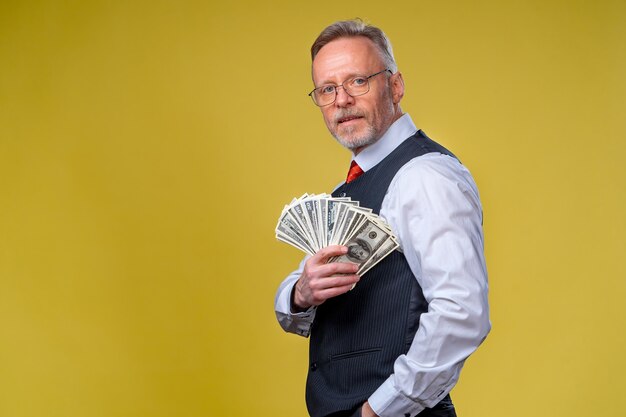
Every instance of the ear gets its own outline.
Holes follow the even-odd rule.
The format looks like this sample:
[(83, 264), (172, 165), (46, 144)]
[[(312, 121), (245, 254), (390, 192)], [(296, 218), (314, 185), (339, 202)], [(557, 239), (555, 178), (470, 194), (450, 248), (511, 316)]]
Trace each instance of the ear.
[(391, 76), (390, 79), (392, 91), (393, 104), (399, 104), (404, 95), (404, 83), (402, 75), (400, 72), (397, 72)]

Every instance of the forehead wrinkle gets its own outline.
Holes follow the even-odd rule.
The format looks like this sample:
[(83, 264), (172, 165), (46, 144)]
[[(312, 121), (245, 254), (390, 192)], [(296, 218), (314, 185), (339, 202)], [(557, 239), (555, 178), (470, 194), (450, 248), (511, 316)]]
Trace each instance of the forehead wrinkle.
[[(331, 42), (323, 47), (317, 54), (312, 66), (312, 77), (315, 85), (324, 84), (333, 84), (338, 85), (347, 79), (351, 78), (358, 75), (363, 75), (369, 71), (373, 70), (382, 61), (377, 50), (375, 45), (367, 38), (358, 37), (356, 38), (342, 38)], [(315, 79), (316, 69), (320, 79), (317, 83)], [(321, 65), (325, 73), (319, 74)]]

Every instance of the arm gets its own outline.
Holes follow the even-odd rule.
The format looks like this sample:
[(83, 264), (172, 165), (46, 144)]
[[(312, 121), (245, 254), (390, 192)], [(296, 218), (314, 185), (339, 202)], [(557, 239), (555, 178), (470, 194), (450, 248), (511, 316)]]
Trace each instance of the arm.
[(349, 291), (360, 278), (356, 274), (358, 268), (357, 264), (337, 262), (327, 263), (329, 258), (347, 253), (347, 247), (334, 245), (322, 249), (312, 256), (305, 257), (297, 270), (291, 273), (280, 285), (275, 299), (275, 309), (278, 321), (285, 331), (308, 337), (315, 314), (315, 307), (323, 303), (326, 299), (334, 297)]
[(487, 298), (487, 278), (483, 252), (482, 213), (477, 190), (469, 172), (453, 158), (437, 154), (430, 154), (415, 159), (404, 166), (393, 179), (380, 213), (388, 220), (398, 237), (410, 267), (417, 279), (429, 304), (428, 312), (421, 315), (419, 327), (407, 354), (399, 356), (394, 365), (394, 372), (367, 401), (375, 413), (383, 417), (418, 413), (437, 404), (455, 385), (465, 360), (483, 341), (490, 329)]

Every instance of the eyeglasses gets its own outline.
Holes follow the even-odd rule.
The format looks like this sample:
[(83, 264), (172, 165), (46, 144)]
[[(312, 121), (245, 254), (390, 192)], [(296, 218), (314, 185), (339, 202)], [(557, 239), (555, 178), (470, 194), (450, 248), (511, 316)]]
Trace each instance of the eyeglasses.
[(369, 79), (375, 76), (387, 72), (393, 74), (391, 70), (385, 69), (374, 74), (367, 76), (361, 76), (352, 78), (345, 81), (339, 86), (327, 84), (314, 89), (308, 94), (316, 105), (321, 107), (329, 105), (335, 102), (337, 95), (337, 88), (342, 87), (346, 93), (352, 97), (360, 96), (369, 92), (370, 88)]

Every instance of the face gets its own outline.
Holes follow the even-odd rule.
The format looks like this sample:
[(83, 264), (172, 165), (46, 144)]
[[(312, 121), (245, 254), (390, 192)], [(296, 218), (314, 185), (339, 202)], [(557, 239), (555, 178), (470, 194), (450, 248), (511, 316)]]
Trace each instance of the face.
[(370, 255), (371, 250), (369, 246), (365, 241), (357, 241), (348, 246), (348, 251), (347, 255), (348, 259), (354, 262), (361, 262), (366, 260)]
[[(379, 139), (394, 121), (398, 119), (402, 114), (399, 104), (404, 92), (401, 74), (397, 73), (391, 76), (387, 72), (369, 79), (370, 91), (363, 96), (351, 97), (341, 88), (337, 88), (337, 97), (334, 103), (320, 108), (329, 131), (342, 145), (356, 153)], [(350, 38), (340, 38), (329, 43), (320, 50), (313, 61), (313, 81), (316, 87), (326, 84), (340, 85), (347, 79), (357, 76), (368, 76), (384, 69), (385, 65), (375, 45), (366, 37), (354, 37)]]

